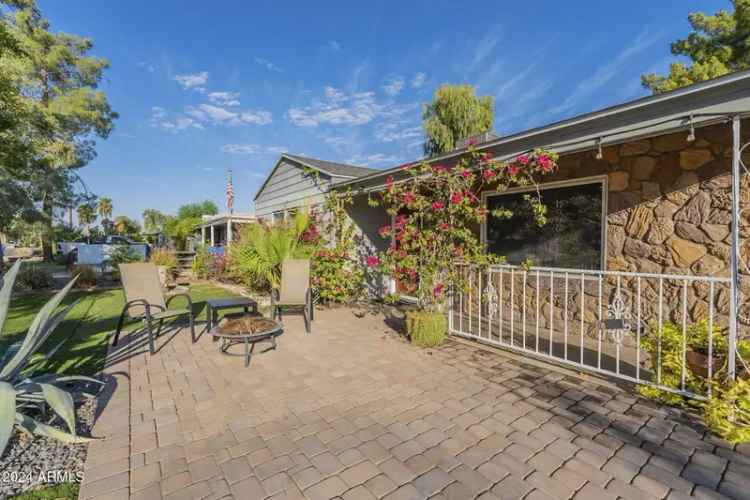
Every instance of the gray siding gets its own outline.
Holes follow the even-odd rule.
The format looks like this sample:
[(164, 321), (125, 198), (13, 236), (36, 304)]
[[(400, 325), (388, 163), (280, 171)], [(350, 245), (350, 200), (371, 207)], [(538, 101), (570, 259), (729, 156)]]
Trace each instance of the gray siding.
[(367, 256), (374, 255), (378, 252), (387, 250), (391, 240), (382, 238), (378, 232), (379, 227), (391, 224), (391, 218), (383, 207), (369, 207), (366, 195), (359, 195), (354, 197), (354, 203), (346, 208), (349, 217), (356, 227), (357, 232), (356, 236), (358, 256), (366, 271), (365, 282), (369, 295), (373, 297), (379, 297), (387, 287), (388, 282), (387, 278), (364, 265)]
[(275, 212), (293, 208), (316, 205), (323, 202), (331, 182), (331, 178), (321, 173), (317, 181), (312, 175), (305, 173), (303, 167), (284, 160), (273, 173), (255, 202), (255, 212), (258, 217), (268, 217)]

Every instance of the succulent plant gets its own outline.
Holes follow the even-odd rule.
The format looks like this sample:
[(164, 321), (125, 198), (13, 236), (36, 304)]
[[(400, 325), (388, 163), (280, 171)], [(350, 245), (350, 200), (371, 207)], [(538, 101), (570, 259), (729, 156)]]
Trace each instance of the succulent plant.
[[(23, 340), (9, 347), (0, 358), (0, 455), (4, 453), (16, 425), (31, 434), (49, 437), (68, 443), (80, 443), (91, 439), (76, 435), (75, 414), (75, 407), (72, 395), (64, 389), (65, 385), (74, 382), (89, 382), (101, 387), (102, 382), (90, 377), (72, 375), (36, 374), (29, 364), (31, 358), (41, 347), (74, 306), (75, 302), (57, 310), (77, 279), (73, 278), (67, 285), (53, 296), (40, 310), (32, 322)], [(8, 271), (4, 277), (0, 293), (0, 336), (8, 313), (12, 289), (22, 263), (18, 260)], [(31, 410), (43, 408), (46, 404), (64, 424), (68, 431), (41, 422), (30, 416)], [(45, 354), (48, 358), (60, 348), (60, 343)]]

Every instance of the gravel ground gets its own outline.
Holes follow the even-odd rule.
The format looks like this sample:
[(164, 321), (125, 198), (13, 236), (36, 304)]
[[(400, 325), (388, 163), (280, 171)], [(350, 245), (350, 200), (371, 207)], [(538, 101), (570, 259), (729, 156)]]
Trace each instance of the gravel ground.
[[(83, 477), (84, 464), (87, 452), (87, 444), (65, 444), (53, 439), (44, 437), (30, 437), (24, 432), (16, 430), (5, 453), (0, 458), (0, 498), (18, 494), (35, 488), (68, 482), (79, 482)], [(96, 398), (85, 399), (76, 409), (77, 419), (77, 434), (85, 436), (90, 435), (96, 408)], [(53, 423), (58, 427), (61, 423), (58, 417)]]

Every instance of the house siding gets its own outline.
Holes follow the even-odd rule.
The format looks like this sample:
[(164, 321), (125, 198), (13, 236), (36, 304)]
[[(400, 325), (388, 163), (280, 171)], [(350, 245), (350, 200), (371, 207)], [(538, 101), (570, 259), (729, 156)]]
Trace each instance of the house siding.
[(324, 202), (325, 195), (331, 184), (331, 177), (321, 173), (316, 176), (305, 172), (304, 167), (287, 161), (282, 161), (273, 173), (255, 201), (255, 212), (258, 217), (269, 218), (275, 212), (298, 207), (311, 206)]

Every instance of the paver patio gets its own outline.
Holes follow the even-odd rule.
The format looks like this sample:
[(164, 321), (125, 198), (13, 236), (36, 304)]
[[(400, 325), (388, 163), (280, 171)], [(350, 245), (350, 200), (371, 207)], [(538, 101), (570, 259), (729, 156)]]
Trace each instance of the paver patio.
[(301, 316), (285, 315), (286, 330), (277, 349), (255, 356), (247, 369), (240, 358), (221, 356), (216, 345), (205, 334), (194, 346), (186, 332), (158, 339), (156, 356), (135, 352), (135, 339), (110, 354), (111, 362), (107, 372), (118, 384), (94, 431), (107, 439), (91, 444), (81, 499), (128, 498), (346, 499), (571, 498), (581, 499), (634, 498), (750, 498), (750, 447), (734, 448), (705, 434), (703, 429), (686, 417), (634, 396), (633, 392), (473, 346), (451, 341), (439, 349), (416, 349), (390, 333), (380, 317), (357, 318), (347, 309), (318, 311), (312, 334), (305, 336)]

